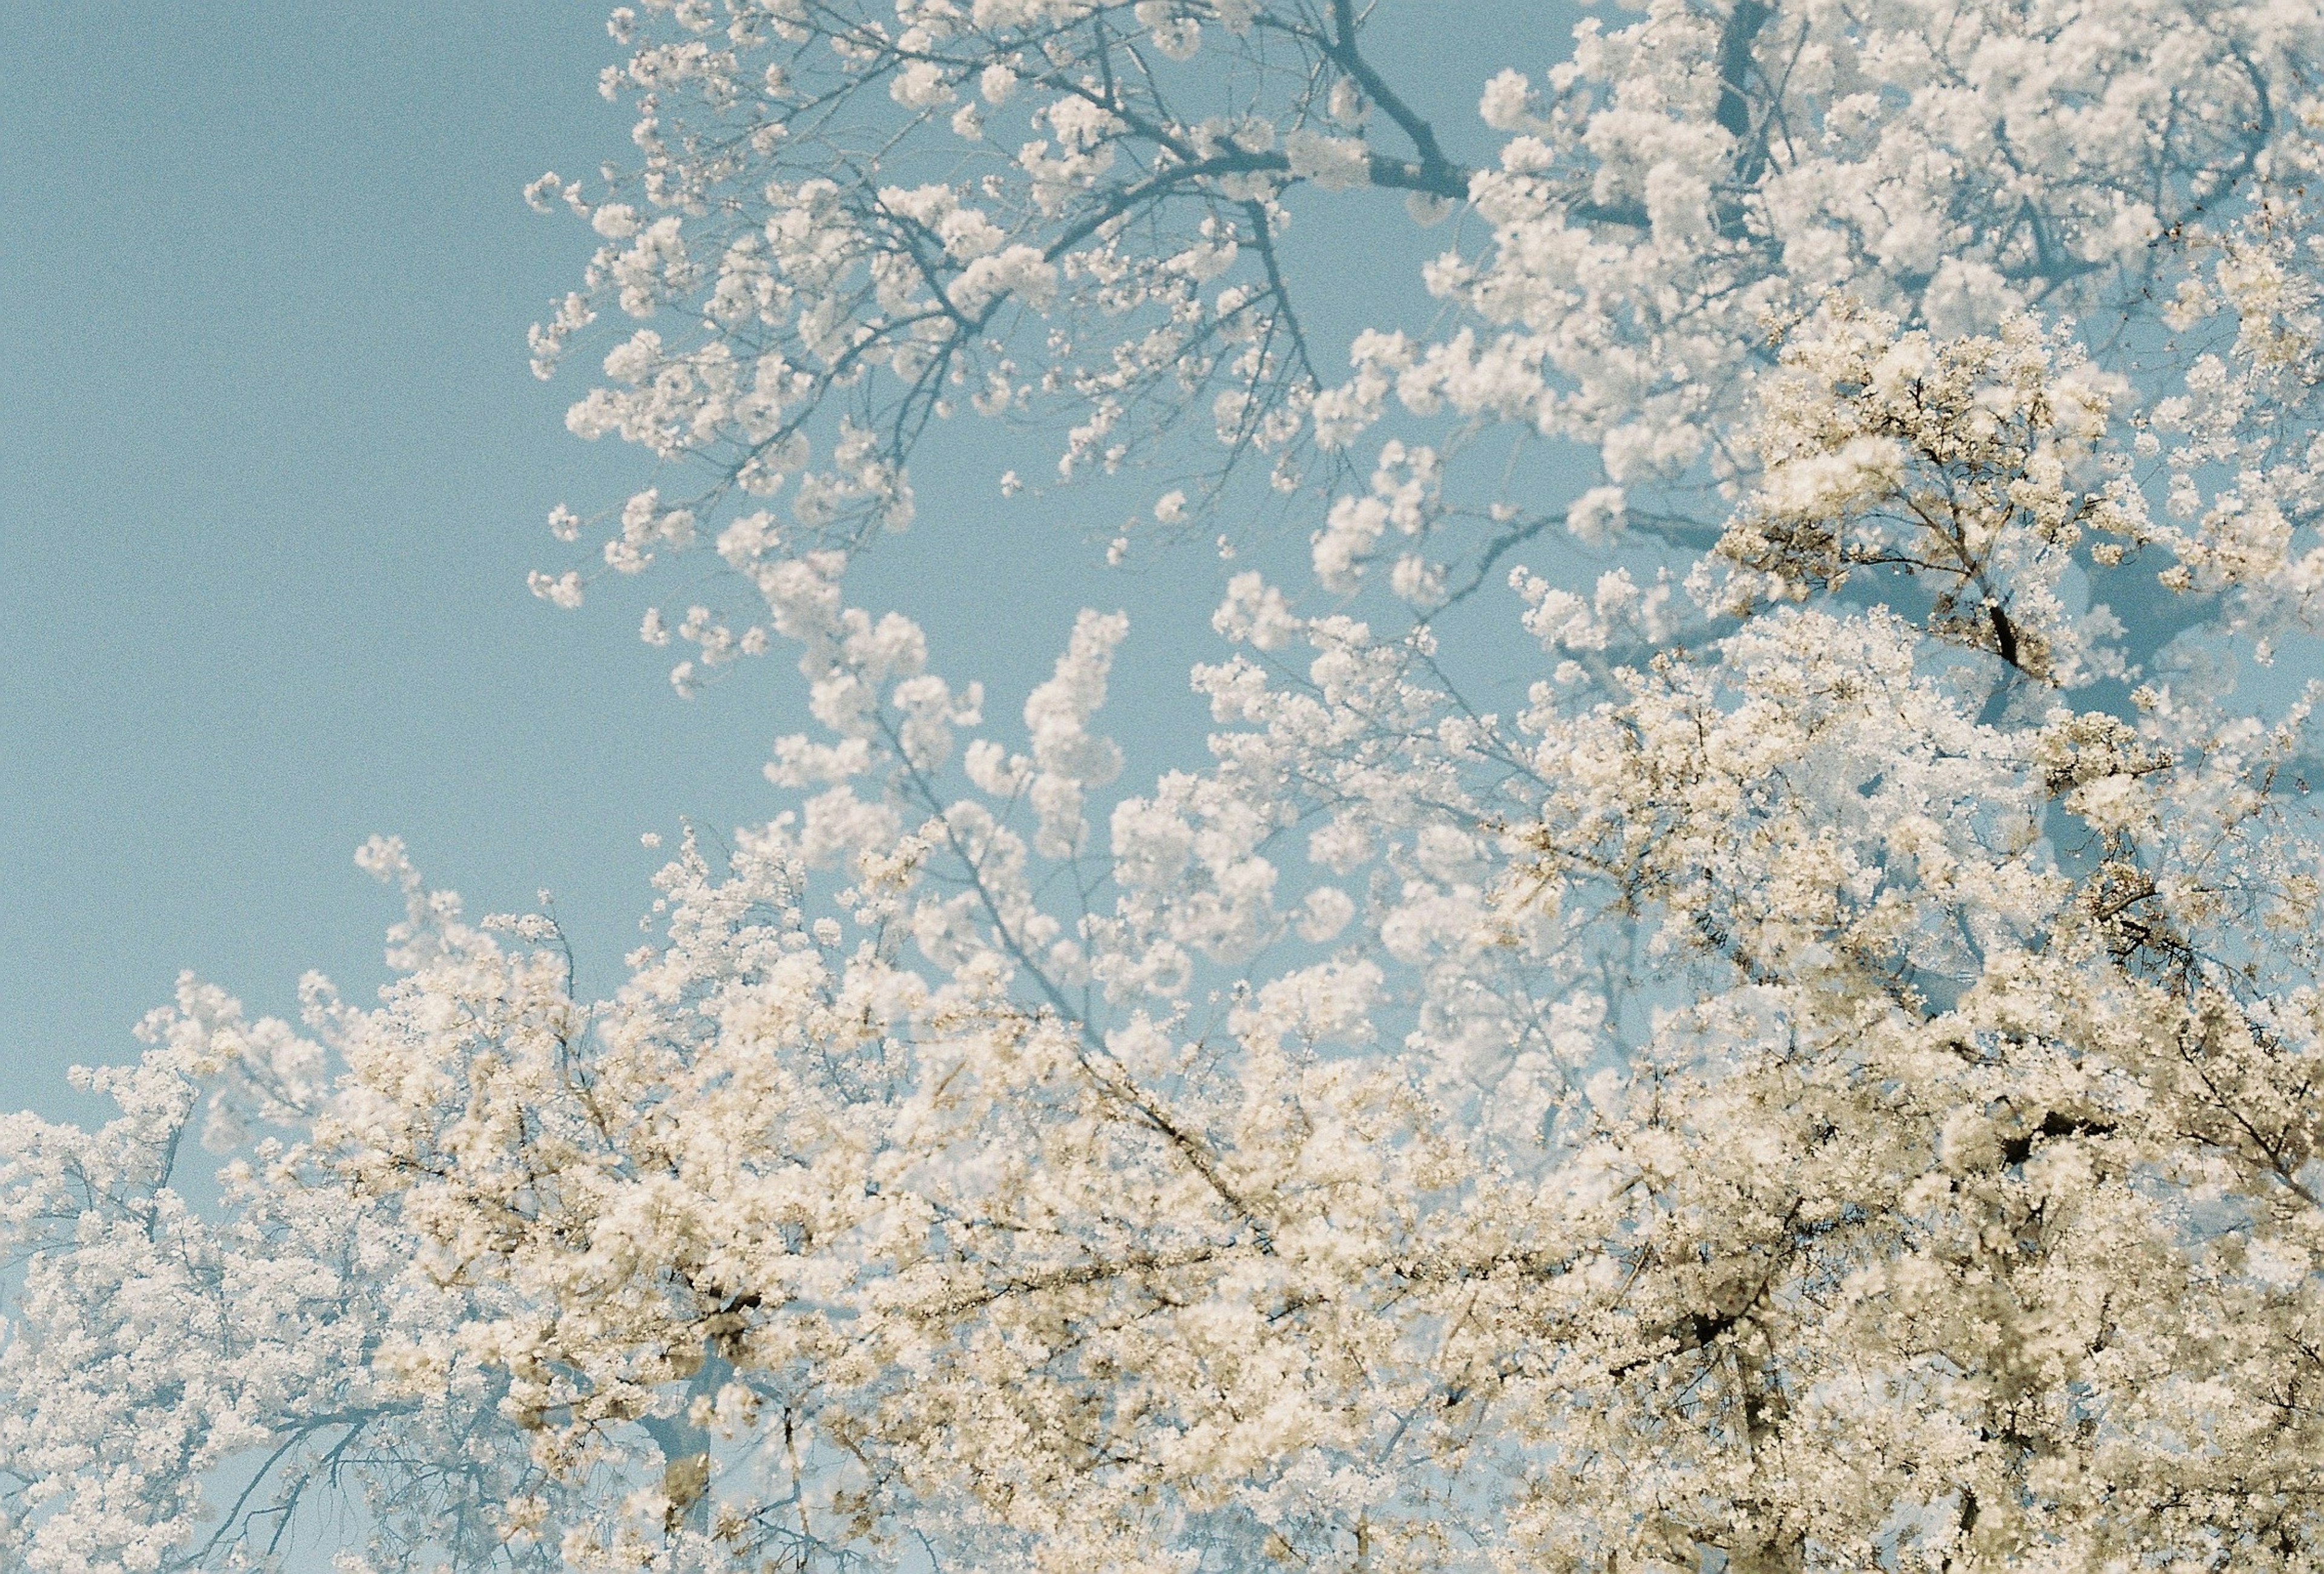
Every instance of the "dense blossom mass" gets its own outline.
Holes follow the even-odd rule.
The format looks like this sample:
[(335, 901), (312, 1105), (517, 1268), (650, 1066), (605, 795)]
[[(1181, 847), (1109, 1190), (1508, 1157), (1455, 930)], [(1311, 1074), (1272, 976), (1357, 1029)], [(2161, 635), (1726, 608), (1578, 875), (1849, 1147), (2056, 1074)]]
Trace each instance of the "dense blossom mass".
[[(650, 449), (659, 482), (593, 520), (559, 509), (552, 601), (708, 544), (749, 612), (649, 616), (682, 690), (759, 651), (795, 653), (816, 728), (777, 743), (768, 773), (789, 805), (714, 861), (690, 834), (659, 878), (653, 935), (611, 999), (576, 999), (564, 936), (542, 916), (467, 917), (384, 839), (359, 859), (408, 898), (381, 1002), (358, 1008), (311, 976), (296, 1028), (189, 979), (137, 1064), (87, 1073), (122, 1113), (97, 1129), (0, 1121), (0, 1233), (17, 1268), (0, 1361), (0, 1561), (42, 1571), (263, 1568), (327, 1544), (343, 1569), (1646, 1570), (2304, 1569), (2324, 1565), (2324, 841), (2310, 803), (2324, 547), (2324, 17), (2309, 0), (1665, 0), (1580, 19), (1566, 56), (1479, 73), (1473, 121), (1441, 137), (1347, 0), (661, 0), (616, 13), (605, 92), (636, 106), (635, 167), (532, 188), (600, 237), (583, 283), (533, 335), (541, 373), (586, 343), (603, 368), (569, 425)], [(1128, 621), (1090, 611), (1018, 718), (931, 668), (914, 622), (849, 602), (847, 566), (912, 516), (911, 458), (944, 420), (1046, 431), (1060, 476), (1150, 477), (1154, 529), (1311, 530), (1312, 575), (1230, 570), (1194, 682), (1215, 720), (1206, 759), (1130, 783), (1102, 708)], [(1424, 315), (1325, 344), (1308, 303), (1360, 290), (1359, 269), (1303, 274), (1285, 241), (1294, 210), (1333, 202), (1444, 228)], [(1472, 633), (1480, 607), (1528, 637), (1530, 672)], [(223, 1163), (215, 1203), (186, 1197), (191, 1137)]]

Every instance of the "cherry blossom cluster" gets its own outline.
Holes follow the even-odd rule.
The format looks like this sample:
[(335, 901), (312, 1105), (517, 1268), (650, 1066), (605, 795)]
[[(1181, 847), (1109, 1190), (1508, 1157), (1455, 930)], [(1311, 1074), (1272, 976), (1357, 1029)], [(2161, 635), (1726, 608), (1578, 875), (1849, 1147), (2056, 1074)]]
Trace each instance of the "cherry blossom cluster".
[[(643, 167), (610, 196), (549, 180), (606, 243), (538, 347), (549, 358), (604, 310), (685, 318), (620, 344), (574, 422), (711, 466), (700, 497), (641, 492), (606, 522), (616, 570), (711, 539), (752, 612), (687, 612), (682, 686), (759, 649), (794, 651), (813, 724), (772, 749), (783, 809), (716, 858), (686, 834), (618, 991), (587, 1001), (549, 916), (467, 918), (386, 840), (359, 856), (406, 897), (380, 1003), (357, 1009), (310, 980), (302, 1026), (260, 1021), (190, 980), (137, 1066), (90, 1073), (123, 1113), (92, 1132), (17, 1116), (0, 1128), (0, 1236), (23, 1274), (0, 1353), (0, 1556), (37, 1570), (267, 1567), (336, 1495), (342, 1568), (753, 1569), (2310, 1569), (2324, 1555), (2324, 841), (2312, 804), (2315, 700), (2267, 670), (2315, 659), (2324, 558), (2324, 243), (2306, 192), (2324, 157), (2314, 9), (2295, 4), (1655, 5), (1622, 26), (1586, 21), (1566, 62), (1481, 85), (1497, 162), (1458, 167), (1370, 60), (1351, 6), (1245, 0), (905, 0), (898, 6), (692, 1), (615, 14)], [(1308, 580), (1231, 572), (1189, 677), (1213, 718), (1205, 757), (1131, 781), (1104, 706), (1130, 620), (1084, 610), (1021, 706), (936, 672), (918, 624), (849, 601), (850, 557), (908, 512), (910, 447), (956, 398), (984, 417), (1063, 411), (1065, 468), (1125, 464), (1189, 408), (1313, 507)], [(1327, 387), (1271, 246), (1296, 185), (1468, 207), (1488, 237), (1428, 270), (1447, 319), (1370, 329)], [(1563, 500), (1476, 456), (1493, 437), (1566, 446)], [(1163, 524), (1226, 506), (1216, 465), (1157, 505)], [(189, 1134), (223, 1159), (214, 1202), (180, 1172)], [(1206, 82), (1247, 107), (1195, 122), (1170, 107)]]

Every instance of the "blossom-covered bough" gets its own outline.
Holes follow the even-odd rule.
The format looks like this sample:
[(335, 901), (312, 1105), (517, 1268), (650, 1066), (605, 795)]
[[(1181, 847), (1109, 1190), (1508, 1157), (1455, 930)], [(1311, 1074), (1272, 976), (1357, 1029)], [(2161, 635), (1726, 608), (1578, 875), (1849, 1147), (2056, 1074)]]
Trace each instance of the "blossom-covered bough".
[[(603, 560), (626, 572), (710, 534), (753, 614), (687, 613), (682, 681), (777, 642), (797, 652), (817, 731), (779, 741), (769, 772), (792, 805), (714, 865), (690, 837), (660, 878), (657, 934), (611, 1000), (576, 1000), (561, 935), (540, 916), (468, 921), (385, 841), (362, 860), (408, 894), (391, 990), (361, 1010), (310, 980), (304, 1035), (189, 981), (138, 1067), (97, 1074), (124, 1113), (95, 1133), (14, 1118), (0, 1208), (21, 1279), (0, 1363), (1, 1555), (35, 1569), (249, 1566), (327, 1540), (348, 1568), (1663, 1569), (2311, 1569), (2324, 1557), (2324, 1054), (2310, 693), (2324, 561), (2324, 237), (2307, 189), (2324, 171), (2323, 19), (2303, 3), (1679, 5), (1581, 23), (1568, 60), (1480, 75), (1494, 158), (1459, 164), (1344, 3), (687, 4), (616, 16), (644, 164), (606, 191), (548, 180), (606, 243), (537, 346), (545, 360), (615, 311), (659, 324), (614, 343), (573, 425), (646, 443), (693, 492), (619, 509)], [(1087, 612), (1017, 725), (932, 670), (917, 625), (847, 603), (847, 561), (908, 512), (910, 455), (945, 417), (1060, 421), (1064, 470), (1155, 464), (1157, 519), (1231, 518), (1250, 458), (1314, 529), (1312, 585), (1232, 575), (1195, 681), (1216, 721), (1208, 757), (1127, 793), (1100, 715), (1126, 620)], [(1364, 331), (1342, 357), (1306, 330), (1278, 238), (1299, 188), (1464, 214), (1426, 279), (1442, 317)], [(1466, 698), (1510, 675), (1440, 611), (1501, 586), (1543, 654), (1510, 714)], [(230, 1160), (214, 1208), (177, 1188), (193, 1127)], [(1474, 463), (1501, 443), (1540, 446), (1546, 467)]]

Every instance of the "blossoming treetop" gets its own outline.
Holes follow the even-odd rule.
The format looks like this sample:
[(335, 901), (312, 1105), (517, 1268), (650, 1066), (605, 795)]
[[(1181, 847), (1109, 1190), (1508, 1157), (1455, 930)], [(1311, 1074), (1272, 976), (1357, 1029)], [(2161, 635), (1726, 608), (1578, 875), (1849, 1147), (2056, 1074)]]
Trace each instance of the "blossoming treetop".
[[(538, 915), (467, 920), (383, 840), (362, 861), (407, 893), (391, 990), (359, 1009), (310, 977), (303, 1032), (189, 980), (137, 1066), (91, 1073), (124, 1112), (99, 1130), (8, 1123), (0, 1223), (24, 1273), (0, 1361), (6, 1555), (33, 1569), (260, 1566), (326, 1519), (347, 1568), (2310, 1569), (2324, 1545), (2317, 882), (2308, 702), (2252, 679), (2312, 638), (2319, 573), (2319, 16), (2302, 4), (1679, 5), (1579, 27), (1567, 61), (1481, 86), (1498, 158), (1470, 169), (1407, 102), (1347, 3), (687, 4), (615, 17), (642, 162), (603, 188), (544, 179), (605, 243), (534, 346), (545, 368), (603, 317), (636, 317), (572, 424), (647, 445), (692, 492), (641, 491), (602, 524), (611, 571), (714, 541), (752, 612), (688, 611), (681, 684), (777, 642), (797, 653), (818, 730), (779, 741), (769, 772), (791, 803), (715, 867), (690, 839), (661, 876), (658, 934), (612, 999), (576, 999), (561, 935)], [(915, 446), (945, 418), (1056, 420), (1062, 472), (1158, 465), (1158, 519), (1233, 518), (1253, 473), (1313, 518), (1313, 584), (1231, 577), (1194, 679), (1217, 723), (1207, 757), (1123, 793), (1102, 707), (1125, 620), (1088, 612), (1017, 726), (929, 667), (917, 626), (847, 603), (847, 559), (908, 514)], [(1295, 278), (1277, 244), (1296, 188), (1475, 215), (1426, 275), (1443, 315), (1323, 345), (1299, 306), (1351, 277)], [(1503, 583), (1543, 658), (1511, 714), (1467, 698), (1502, 653), (1465, 649), (1434, 614)], [(1474, 456), (1504, 438), (1594, 469), (1551, 500)], [(190, 1208), (175, 1182), (194, 1129), (226, 1158), (220, 1206)], [(577, 566), (535, 588), (581, 600)]]

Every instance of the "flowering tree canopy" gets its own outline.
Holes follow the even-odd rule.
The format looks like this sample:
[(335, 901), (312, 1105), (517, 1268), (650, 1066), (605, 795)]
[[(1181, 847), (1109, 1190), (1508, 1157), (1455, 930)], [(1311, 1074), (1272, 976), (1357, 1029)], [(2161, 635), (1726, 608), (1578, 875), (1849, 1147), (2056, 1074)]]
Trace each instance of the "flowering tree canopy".
[[(386, 840), (359, 856), (408, 898), (379, 1005), (348, 1006), (313, 975), (295, 1028), (189, 979), (136, 1065), (88, 1074), (122, 1112), (99, 1128), (0, 1122), (0, 1233), (20, 1274), (0, 1357), (0, 1559), (37, 1570), (259, 1568), (325, 1533), (346, 1569), (2312, 1569), (2324, 1562), (2324, 834), (2310, 805), (2313, 641), (2324, 615), (2324, 15), (2305, 0), (1670, 0), (1580, 23), (1568, 58), (1491, 75), (1458, 139), (1417, 114), (1351, 0), (684, 0), (614, 13), (638, 166), (532, 188), (603, 237), (582, 285), (534, 335), (540, 370), (623, 318), (569, 424), (650, 448), (659, 484), (557, 533), (595, 555), (533, 580), (556, 602), (709, 539), (752, 612), (685, 613), (679, 686), (776, 645), (796, 653), (816, 730), (779, 741), (768, 772), (792, 805), (714, 862), (690, 836), (659, 878), (654, 935), (611, 999), (576, 999), (563, 935), (540, 915), (468, 919)], [(1157, 521), (1287, 520), (1312, 531), (1312, 578), (1231, 575), (1192, 679), (1215, 720), (1206, 759), (1130, 785), (1102, 713), (1126, 620), (1089, 611), (1018, 722), (931, 669), (918, 626), (848, 603), (847, 564), (912, 513), (911, 459), (943, 420), (1010, 420), (1050, 433), (1060, 472), (1152, 475)], [(1302, 304), (1359, 286), (1295, 268), (1286, 227), (1302, 192), (1456, 224), (1424, 277), (1434, 310), (1326, 345)], [(1468, 698), (1508, 665), (1442, 612), (1494, 600), (1540, 652), (1510, 714)], [(189, 1133), (224, 1163), (215, 1206), (182, 1194)]]

